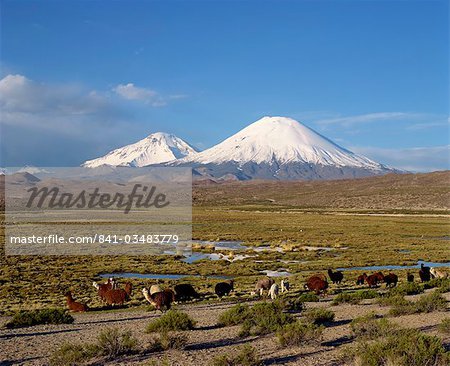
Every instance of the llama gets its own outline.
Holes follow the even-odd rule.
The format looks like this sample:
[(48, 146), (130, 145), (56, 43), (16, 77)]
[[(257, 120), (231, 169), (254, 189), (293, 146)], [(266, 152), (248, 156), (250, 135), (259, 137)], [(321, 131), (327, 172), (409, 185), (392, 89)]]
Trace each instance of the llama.
[(358, 285), (363, 285), (367, 278), (368, 277), (366, 273), (363, 274), (359, 276), (358, 277), (356, 283)]
[(105, 292), (104, 294), (105, 302), (109, 305), (123, 305), (126, 300), (127, 302), (130, 298), (132, 290), (132, 284), (128, 282), (125, 285), (125, 289), (111, 289)]
[(439, 269), (433, 267), (431, 268), (430, 269), (430, 274), (435, 278), (441, 279), (445, 279), (449, 277), (448, 273)]
[(70, 311), (77, 312), (85, 312), (89, 309), (87, 305), (79, 302), (74, 301), (71, 291), (69, 291), (65, 294), (67, 305)]
[(274, 281), (272, 278), (266, 277), (265, 278), (259, 279), (256, 284), (255, 289), (256, 292), (259, 293), (260, 296), (264, 296), (263, 295), (264, 290), (269, 291), (271, 287), (274, 283)]
[(369, 287), (375, 287), (377, 286), (379, 282), (383, 282), (384, 280), (384, 275), (380, 272), (378, 272), (371, 275), (366, 278), (366, 282), (368, 283)]
[(93, 286), (98, 290), (98, 294), (101, 300), (104, 301), (105, 301), (105, 296), (104, 296), (106, 292), (112, 289), (116, 289), (117, 287), (117, 282), (113, 279), (115, 278), (109, 278), (106, 283), (102, 284), (98, 284), (97, 282), (93, 282)]
[(409, 273), (407, 275), (407, 282), (412, 282), (410, 283), (414, 282), (414, 275)]
[(158, 310), (162, 312), (162, 308), (165, 306), (166, 310), (170, 310), (171, 306), (171, 303), (175, 301), (175, 294), (173, 290), (167, 289), (163, 291), (154, 293), (152, 294), (149, 293), (148, 289), (144, 288), (142, 292), (146, 300)]
[(421, 267), (419, 271), (419, 276), (421, 280), (421, 282), (426, 282), (430, 281), (431, 277), (430, 267), (426, 266), (425, 267), (423, 263), (421, 263)]
[(283, 279), (282, 281), (281, 279), (281, 291), (282, 293), (287, 292), (290, 290), (290, 285), (288, 280), (287, 279)]
[(228, 296), (231, 291), (233, 291), (234, 287), (234, 282), (235, 281), (231, 280), (227, 282), (221, 282), (216, 284), (215, 288), (215, 292), (218, 297), (221, 298), (224, 296)]
[(323, 276), (318, 275), (314, 275), (308, 279), (306, 285), (305, 283), (304, 288), (308, 290), (313, 291), (318, 295), (322, 292), (325, 293), (328, 287), (328, 283), (326, 279), (325, 280)]
[(396, 286), (398, 281), (398, 277), (397, 275), (393, 273), (389, 273), (388, 275), (384, 276), (384, 282), (386, 283), (386, 287), (394, 287)]
[(156, 284), (157, 285), (152, 285), (150, 288), (150, 295), (152, 295), (156, 293), (161, 292), (163, 291), (161, 287), (160, 286)]
[(334, 272), (330, 269), (328, 269), (328, 274), (333, 284), (340, 284), (343, 279), (344, 276), (342, 272), (338, 271)]
[(270, 288), (268, 294), (272, 300), (275, 300), (277, 297), (279, 293), (279, 286), (275, 283), (273, 283)]
[(179, 284), (174, 287), (174, 289), (176, 301), (187, 301), (193, 299), (193, 298), (198, 299), (200, 296), (193, 287), (192, 285), (188, 284)]

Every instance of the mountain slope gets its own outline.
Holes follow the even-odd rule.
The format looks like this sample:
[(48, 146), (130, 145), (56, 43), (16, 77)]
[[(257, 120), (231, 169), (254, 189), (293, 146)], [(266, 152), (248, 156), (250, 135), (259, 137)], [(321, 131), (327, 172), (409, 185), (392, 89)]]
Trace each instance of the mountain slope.
[(317, 181), (266, 181), (256, 180), (241, 182), (229, 182), (221, 184), (213, 184), (202, 181), (196, 181), (193, 190), (193, 199), (195, 206), (203, 206), (244, 207), (253, 208), (257, 206), (263, 206), (275, 211), (279, 209), (329, 209), (357, 211), (362, 210), (384, 210), (427, 211), (445, 211), (450, 212), (450, 170), (431, 173), (403, 174), (391, 174), (357, 179)]
[(325, 179), (348, 178), (383, 174), (394, 170), (386, 167), (363, 156), (354, 153), (341, 147), (308, 127), (295, 120), (284, 117), (263, 117), (217, 145), (200, 153), (168, 163), (172, 165), (189, 165), (195, 168), (200, 175), (218, 178), (226, 174), (232, 174), (241, 179)]
[(148, 165), (164, 163), (176, 159), (191, 155), (196, 154), (197, 150), (187, 143), (174, 135), (161, 132), (156, 132), (137, 142), (117, 149), (110, 152), (104, 156), (96, 159), (86, 161), (82, 166), (91, 168), (100, 166), (105, 164), (110, 165), (140, 167)]

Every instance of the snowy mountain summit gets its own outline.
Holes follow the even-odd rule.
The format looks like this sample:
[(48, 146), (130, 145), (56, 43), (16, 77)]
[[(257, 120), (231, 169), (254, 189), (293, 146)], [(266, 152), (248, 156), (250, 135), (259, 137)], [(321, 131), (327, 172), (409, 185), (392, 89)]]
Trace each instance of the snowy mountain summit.
[(299, 179), (305, 180), (322, 179), (343, 179), (385, 174), (391, 172), (399, 172), (341, 147), (298, 121), (285, 117), (263, 117), (222, 142), (206, 150), (199, 152), (186, 142), (171, 134), (159, 132), (152, 134), (140, 141), (114, 150), (102, 157), (84, 162), (83, 166), (92, 168), (104, 165), (139, 167), (151, 165), (178, 166), (192, 167), (195, 180), (221, 181), (257, 179), (278, 179), (282, 180)]
[(250, 162), (259, 163), (272, 163), (283, 164), (295, 162), (328, 165), (364, 167), (375, 169), (380, 169), (380, 164), (374, 162), (369, 159), (351, 152), (337, 145), (308, 127), (293, 119), (284, 117), (263, 117), (221, 143), (192, 157), (186, 157), (183, 161), (199, 162), (204, 164), (215, 163), (215, 164), (232, 161), (242, 164)]
[(189, 165), (196, 169), (200, 175), (206, 175), (217, 178), (230, 173), (239, 179), (326, 179), (349, 178), (372, 175), (384, 174), (392, 170), (363, 156), (354, 153), (339, 146), (305, 125), (293, 119), (285, 117), (263, 117), (222, 142), (202, 152), (168, 163), (172, 165)]
[(141, 140), (133, 144), (127, 145), (112, 151), (105, 155), (96, 159), (86, 161), (82, 166), (92, 168), (104, 165), (140, 167), (150, 165), (163, 163), (198, 153), (196, 149), (181, 139), (172, 134), (158, 132), (152, 134)]

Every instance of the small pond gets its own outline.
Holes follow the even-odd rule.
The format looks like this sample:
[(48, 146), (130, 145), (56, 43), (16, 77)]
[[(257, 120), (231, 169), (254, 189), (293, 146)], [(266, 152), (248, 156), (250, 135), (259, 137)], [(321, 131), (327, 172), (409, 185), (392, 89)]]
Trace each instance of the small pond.
[(277, 271), (269, 270), (262, 270), (264, 271), (260, 271), (260, 272), (265, 274), (266, 276), (271, 277), (287, 277), (292, 275), (290, 272), (281, 270)]

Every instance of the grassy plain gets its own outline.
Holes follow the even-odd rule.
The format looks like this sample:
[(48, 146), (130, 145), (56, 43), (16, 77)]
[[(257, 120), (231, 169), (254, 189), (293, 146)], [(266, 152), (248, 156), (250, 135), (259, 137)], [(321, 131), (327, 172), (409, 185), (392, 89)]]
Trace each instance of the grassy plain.
[[(101, 307), (91, 282), (99, 279), (99, 274), (116, 272), (169, 273), (200, 275), (228, 275), (236, 278), (237, 294), (247, 295), (262, 270), (286, 270), (294, 274), (291, 281), (294, 287), (301, 288), (304, 278), (311, 273), (331, 268), (377, 265), (413, 265), (419, 260), (446, 262), (450, 257), (449, 239), (450, 187), (450, 171), (429, 174), (390, 176), (344, 181), (322, 182), (242, 182), (219, 184), (195, 184), (193, 191), (194, 202), (193, 215), (193, 239), (198, 240), (237, 240), (252, 246), (270, 245), (274, 248), (282, 248), (284, 252), (268, 251), (255, 253), (249, 250), (247, 254), (257, 256), (233, 262), (204, 260), (191, 265), (174, 256), (134, 256), (26, 257), (2, 256), (0, 270), (0, 311), (6, 313), (18, 309), (29, 309), (64, 305), (63, 293), (70, 289), (77, 300), (86, 301), (92, 307)], [(216, 281), (201, 277), (185, 279), (195, 285), (207, 298), (212, 297)], [(129, 307), (143, 306), (143, 296), (136, 290)], [(346, 272), (345, 286), (352, 287), (357, 271)], [(132, 279), (133, 284), (139, 288), (149, 285), (149, 280)], [(306, 250), (304, 246), (332, 248), (330, 250)], [(173, 285), (175, 281), (163, 280), (166, 285)], [(404, 281), (405, 271), (397, 271)], [(0, 239), (4, 242), (3, 226)], [(204, 246), (203, 251), (212, 250)]]

